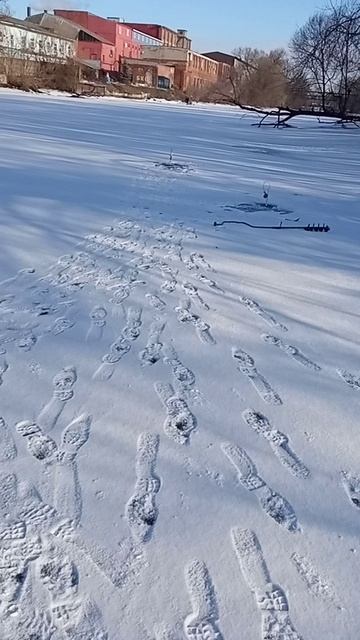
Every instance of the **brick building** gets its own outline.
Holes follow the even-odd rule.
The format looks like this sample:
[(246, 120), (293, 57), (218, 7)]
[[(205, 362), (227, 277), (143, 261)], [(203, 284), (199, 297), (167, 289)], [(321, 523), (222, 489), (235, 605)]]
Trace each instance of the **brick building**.
[(175, 74), (175, 68), (172, 66), (159, 64), (156, 62), (134, 59), (124, 59), (122, 67), (123, 76), (129, 78), (132, 84), (139, 86), (155, 87), (162, 89), (169, 89), (174, 86)]
[(75, 49), (74, 55), (86, 64), (98, 70), (109, 71), (117, 70), (116, 67), (115, 47), (112, 43), (101, 36), (94, 33), (85, 27), (77, 24), (60, 16), (56, 16), (47, 12), (31, 16), (28, 15), (27, 22), (38, 25), (42, 28), (61, 37), (67, 37), (73, 41)]
[(212, 59), (220, 63), (226, 64), (227, 65), (231, 67), (235, 67), (239, 65), (240, 63), (239, 58), (233, 55), (225, 53), (218, 51), (212, 51), (214, 52), (209, 52), (203, 53), (203, 55)]
[(240, 65), (240, 61), (236, 56), (222, 52), (217, 51), (203, 53), (203, 55), (217, 62), (219, 66), (218, 67), (218, 74), (219, 80), (224, 80), (228, 79), (231, 73), (231, 69), (236, 69)]
[[(54, 10), (55, 17), (64, 19), (73, 23), (82, 28), (85, 35), (84, 39), (79, 40), (78, 53), (79, 57), (84, 58), (84, 57), (99, 61), (101, 70), (106, 71), (120, 72), (123, 60), (128, 59), (140, 59), (143, 43), (142, 38), (147, 38), (148, 45), (161, 45), (159, 40), (142, 33), (119, 21), (119, 18), (104, 18), (85, 11), (61, 10)], [(93, 36), (98, 40), (94, 40)]]
[(50, 31), (73, 39), (76, 44), (76, 56), (104, 73), (112, 72), (137, 84), (167, 88), (174, 87), (191, 95), (217, 83), (221, 79), (229, 77), (231, 67), (235, 64), (235, 57), (219, 52), (203, 55), (191, 50), (192, 42), (184, 29), (174, 30), (159, 24), (137, 23), (126, 23), (115, 17), (104, 18), (85, 11), (58, 9), (52, 14), (45, 12), (36, 16), (30, 16), (29, 20)]
[[(150, 60), (162, 64), (175, 66), (174, 87), (189, 94), (196, 92), (217, 83), (219, 78), (220, 66), (218, 62), (207, 57), (187, 49), (182, 48), (161, 46), (162, 47), (144, 46), (142, 52), (142, 60)], [(227, 71), (230, 68), (226, 67)]]
[[(175, 47), (190, 50), (192, 42), (190, 38), (188, 38), (186, 30), (182, 29), (174, 30), (159, 24), (137, 23), (125, 23), (130, 27), (139, 31), (160, 41), (161, 44), (167, 47)], [(149, 44), (148, 42), (143, 44)]]
[(187, 36), (187, 31), (182, 29), (174, 30), (159, 24), (137, 23), (126, 23), (131, 27), (156, 38), (161, 42), (161, 46), (151, 46), (144, 44), (141, 54), (142, 59), (175, 67), (174, 86), (178, 89), (190, 94), (216, 83), (221, 79), (229, 76), (230, 66), (225, 62), (221, 62), (191, 50), (192, 40)]

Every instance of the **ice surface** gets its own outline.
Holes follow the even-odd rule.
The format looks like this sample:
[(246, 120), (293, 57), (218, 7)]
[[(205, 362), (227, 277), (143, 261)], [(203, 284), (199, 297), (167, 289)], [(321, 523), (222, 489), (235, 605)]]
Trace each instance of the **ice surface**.
[[(32, 95), (0, 90), (0, 460), (0, 622), (2, 638), (138, 639), (169, 638), (227, 638), (296, 637), (334, 640), (357, 637), (359, 626), (358, 591), (358, 536), (360, 340), (359, 220), (360, 130), (302, 118), (287, 130), (254, 127), (257, 118), (231, 107), (104, 99), (77, 99), (57, 94)], [(223, 443), (247, 452), (261, 478), (291, 505), (302, 528), (294, 535), (263, 511), (264, 495), (246, 489), (221, 449)], [(226, 217), (262, 225), (328, 223), (330, 234), (257, 230), (239, 226), (212, 227)], [(258, 554), (274, 583), (247, 584), (246, 576), (257, 576)], [(231, 535), (233, 529), (255, 533), (242, 536), (237, 552), (246, 570), (242, 576)], [(172, 172), (165, 169), (172, 148), (174, 161), (189, 170)], [(294, 462), (310, 473), (291, 473), (281, 455)], [(263, 184), (270, 184), (270, 206), (262, 206)], [(270, 402), (274, 389), (283, 403)]]

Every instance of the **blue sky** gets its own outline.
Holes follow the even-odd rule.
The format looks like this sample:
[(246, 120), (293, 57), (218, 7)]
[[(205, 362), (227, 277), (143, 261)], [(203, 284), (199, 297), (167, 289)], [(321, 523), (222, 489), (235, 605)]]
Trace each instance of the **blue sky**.
[[(78, 8), (85, 9), (104, 16), (118, 16), (130, 21), (161, 23), (174, 28), (187, 28), (193, 40), (195, 50), (202, 51), (219, 49), (230, 52), (239, 45), (267, 48), (282, 46), (286, 46), (294, 30), (306, 20), (309, 15), (325, 4), (325, 0), (130, 0), (62, 0), (33, 0), (32, 4), (36, 12), (44, 8)], [(19, 17), (25, 17), (27, 2), (20, 0), (10, 0), (13, 11)]]

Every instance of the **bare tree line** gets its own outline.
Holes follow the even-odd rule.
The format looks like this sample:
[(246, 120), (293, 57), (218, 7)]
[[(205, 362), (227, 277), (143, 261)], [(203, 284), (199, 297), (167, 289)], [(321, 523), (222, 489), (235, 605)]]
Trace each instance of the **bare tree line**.
[(290, 43), (289, 52), (281, 49), (267, 52), (249, 48), (240, 48), (234, 52), (237, 62), (228, 80), (221, 82), (217, 88), (217, 94), (237, 105), (250, 107), (263, 113), (266, 118), (267, 112), (264, 108), (272, 108), (283, 124), (298, 113), (316, 113), (320, 115), (332, 115), (342, 120), (349, 119), (360, 121), (360, 0), (341, 0), (336, 5), (332, 3), (326, 8), (314, 14), (293, 36)]
[(298, 74), (303, 76), (312, 90), (318, 93), (322, 110), (333, 109), (338, 110), (339, 114), (344, 115), (350, 111), (360, 109), (360, 0), (345, 0), (336, 6), (332, 4), (329, 10), (317, 13), (301, 28), (297, 32), (292, 39), (291, 46), (294, 68)]

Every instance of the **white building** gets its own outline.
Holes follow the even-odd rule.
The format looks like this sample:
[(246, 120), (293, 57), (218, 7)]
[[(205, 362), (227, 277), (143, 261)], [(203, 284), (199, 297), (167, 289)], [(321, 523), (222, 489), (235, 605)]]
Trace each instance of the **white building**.
[(47, 30), (36, 25), (28, 21), (19, 20), (8, 16), (0, 16), (0, 57), (7, 57), (39, 61), (44, 61), (64, 63), (69, 59), (74, 58), (76, 53), (75, 43), (72, 39), (53, 34)]

